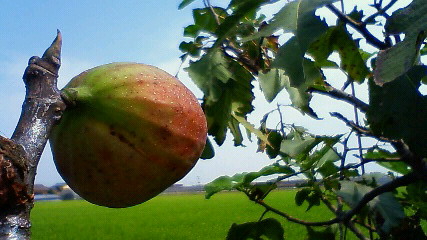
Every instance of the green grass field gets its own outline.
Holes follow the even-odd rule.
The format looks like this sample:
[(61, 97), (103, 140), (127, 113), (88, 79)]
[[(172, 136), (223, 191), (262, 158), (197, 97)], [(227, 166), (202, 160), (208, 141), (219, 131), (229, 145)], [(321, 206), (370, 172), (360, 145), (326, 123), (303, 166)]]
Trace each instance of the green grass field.
[[(224, 239), (230, 226), (234, 223), (242, 223), (248, 221), (257, 221), (264, 209), (248, 200), (244, 194), (236, 192), (228, 192), (215, 195), (209, 200), (204, 199), (204, 194), (164, 194), (138, 206), (124, 209), (111, 209), (94, 205), (81, 200), (69, 201), (37, 202), (32, 212), (31, 217), (33, 225), (32, 231), (34, 240), (61, 239), (155, 239), (184, 239), (188, 240), (199, 239)], [(332, 217), (331, 213), (321, 207), (315, 207), (307, 214), (304, 207), (295, 207), (294, 200), (295, 190), (277, 191), (271, 193), (266, 200), (270, 204), (297, 217), (310, 221), (325, 220)], [(285, 232), (286, 239), (305, 239), (305, 227), (281, 219)], [(268, 213), (266, 217), (277, 215)]]

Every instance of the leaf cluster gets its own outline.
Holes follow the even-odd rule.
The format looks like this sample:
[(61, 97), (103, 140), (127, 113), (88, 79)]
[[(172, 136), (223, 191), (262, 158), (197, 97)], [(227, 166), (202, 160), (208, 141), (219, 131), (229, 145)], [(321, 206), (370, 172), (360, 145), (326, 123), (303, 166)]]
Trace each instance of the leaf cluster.
[[(294, 0), (281, 5), (271, 18), (263, 14), (264, 5), (278, 5), (277, 1), (257, 0), (231, 0), (227, 7), (215, 6), (205, 0), (204, 7), (193, 9), (194, 23), (184, 28), (184, 36), (192, 40), (181, 42), (182, 61), (189, 61), (189, 66), (185, 70), (204, 94), (202, 106), (207, 117), (209, 134), (219, 147), (223, 144), (227, 136), (233, 136), (235, 146), (242, 146), (245, 138), (241, 130), (245, 130), (249, 141), (253, 135), (257, 137), (258, 151), (264, 152), (274, 162), (258, 171), (220, 177), (205, 186), (207, 199), (220, 191), (229, 190), (241, 191), (252, 200), (292, 222), (306, 225), (308, 239), (314, 239), (318, 236), (332, 236), (343, 233), (342, 228), (347, 228), (362, 240), (365, 236), (359, 228), (363, 228), (375, 235), (385, 238), (408, 233), (400, 223), (407, 220), (413, 225), (408, 226), (419, 230), (416, 236), (425, 236), (419, 223), (426, 220), (425, 198), (416, 197), (426, 195), (427, 155), (427, 99), (420, 89), (427, 81), (427, 69), (423, 62), (426, 52), (427, 13), (424, 0), (414, 0), (406, 7), (390, 13), (389, 9), (397, 2), (392, 0), (386, 5), (381, 1), (374, 1), (370, 7), (377, 9), (374, 14), (367, 16), (358, 8), (347, 14), (337, 9), (337, 0)], [(286, 92), (292, 107), (311, 118), (325, 121), (310, 104), (314, 94), (320, 94), (349, 104), (354, 110), (354, 121), (340, 113), (330, 113), (349, 127), (348, 132), (327, 136), (313, 134), (293, 123), (285, 123), (283, 118), (287, 113), (282, 104), (265, 113), (258, 126), (249, 122), (247, 117), (253, 114), (254, 86), (259, 86), (267, 104), (274, 101), (283, 102), (281, 93)], [(268, 194), (289, 179), (302, 179), (295, 197), (295, 206), (306, 206), (307, 211), (324, 204), (337, 218), (323, 222), (313, 223), (293, 218), (266, 203)], [(236, 232), (247, 238), (261, 239), (262, 231), (248, 229), (268, 229), (277, 223), (269, 222), (265, 228), (262, 218), (257, 222), (233, 225), (228, 236), (237, 236)], [(376, 164), (389, 170), (388, 175), (368, 174), (364, 166), (370, 163)], [(354, 87), (355, 83), (365, 87), (370, 101), (366, 103), (356, 97)], [(329, 24), (318, 14), (320, 9), (326, 9), (336, 16), (336, 24)], [(344, 79), (327, 79), (330, 70), (342, 72)], [(382, 27), (383, 39), (378, 38), (369, 29)], [(369, 146), (363, 146), (362, 138), (374, 140)], [(183, 0), (179, 8), (187, 6), (195, 0)], [(269, 239), (283, 239), (279, 230)], [(212, 158), (214, 145), (210, 144), (209, 151)], [(320, 231), (310, 226), (325, 226)], [(336, 222), (341, 230), (333, 229)]]

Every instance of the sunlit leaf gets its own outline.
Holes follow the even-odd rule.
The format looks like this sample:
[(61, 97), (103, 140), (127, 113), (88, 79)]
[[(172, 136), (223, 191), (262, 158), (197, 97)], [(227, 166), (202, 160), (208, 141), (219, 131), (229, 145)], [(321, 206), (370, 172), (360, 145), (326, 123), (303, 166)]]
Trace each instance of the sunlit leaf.
[(320, 142), (317, 138), (309, 137), (304, 139), (298, 138), (291, 140), (283, 140), (282, 142), (280, 151), (294, 158), (301, 154), (308, 154), (309, 151), (316, 145)]
[(369, 73), (368, 69), (366, 66), (365, 62), (371, 55), (364, 52), (360, 53), (359, 47), (356, 43), (352, 38), (344, 26), (339, 25), (330, 28), (317, 40), (311, 45), (308, 51), (314, 58), (318, 62), (326, 62), (328, 58), (333, 51), (337, 51), (340, 57), (341, 61), (341, 68), (346, 71), (353, 80), (358, 82), (362, 82)]
[(254, 125), (250, 123), (244, 118), (233, 113), (232, 115), (234, 119), (235, 119), (240, 123), (249, 131), (257, 136), (258, 138), (267, 143), (267, 145), (269, 144), (268, 137), (258, 129), (254, 127)]
[(242, 41), (247, 41), (257, 39), (264, 36), (269, 36), (278, 30), (282, 29), (286, 32), (291, 32), (303, 38), (312, 40), (308, 40), (301, 39), (301, 45), (304, 46), (304, 43), (310, 42), (316, 38), (312, 36), (319, 34), (326, 25), (314, 15), (315, 10), (320, 7), (334, 2), (337, 0), (298, 0), (287, 3), (278, 13), (277, 11), (270, 23), (258, 33), (253, 35), (253, 36), (242, 39)]
[(288, 166), (283, 166), (278, 164), (275, 164), (264, 167), (260, 171), (256, 172), (252, 172), (244, 174), (243, 182), (244, 184), (249, 183), (262, 176), (267, 176), (277, 174), (291, 174), (295, 172), (293, 169)]
[(265, 73), (259, 73), (258, 78), (259, 83), (263, 93), (267, 101), (270, 102), (274, 100), (277, 95), (286, 85), (286, 84), (289, 80), (289, 78), (287, 77), (282, 69), (272, 69)]
[(244, 116), (253, 110), (252, 101), (254, 97), (252, 90), (253, 87), (251, 83), (253, 76), (244, 68), (233, 60), (227, 59), (221, 51), (213, 51), (208, 54), (206, 54), (198, 61), (190, 63), (189, 67), (185, 69), (189, 74), (191, 78), (195, 83), (204, 93), (204, 101), (202, 105), (208, 122), (208, 133), (213, 136), (218, 145), (222, 144), (226, 137), (227, 130), (230, 126), (233, 127), (236, 143), (241, 144), (241, 132), (231, 116), (232, 112), (240, 116)]

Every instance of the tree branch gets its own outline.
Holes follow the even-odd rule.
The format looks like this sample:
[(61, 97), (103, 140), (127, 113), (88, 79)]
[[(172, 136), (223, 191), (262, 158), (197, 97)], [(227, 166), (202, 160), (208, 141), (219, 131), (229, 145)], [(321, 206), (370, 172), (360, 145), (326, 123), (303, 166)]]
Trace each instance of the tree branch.
[[(40, 158), (48, 139), (51, 128), (60, 117), (65, 108), (65, 104), (60, 97), (60, 93), (56, 86), (60, 64), (60, 56), (62, 40), (59, 30), (57, 36), (50, 47), (47, 49), (41, 58), (35, 57), (30, 58), (29, 62), (24, 74), (23, 78), (26, 88), (26, 95), (19, 121), (11, 139), (2, 138), (0, 142), (0, 196), (7, 198), (0, 201), (0, 239), (30, 239), (30, 212), (33, 206), (33, 189), (37, 166)], [(23, 198), (12, 197), (14, 192), (20, 193)], [(4, 196), (1, 196), (2, 191), (8, 193)]]
[(365, 194), (355, 207), (350, 210), (346, 212), (340, 217), (340, 221), (347, 222), (349, 222), (353, 216), (360, 212), (360, 211), (363, 207), (367, 205), (367, 203), (374, 199), (376, 197), (383, 193), (392, 191), (397, 188), (402, 186), (406, 186), (414, 182), (418, 179), (415, 173), (413, 172), (412, 172), (408, 174), (401, 177), (399, 177), (389, 182), (375, 188), (369, 192)]
[[(275, 213), (287, 219), (288, 221), (296, 223), (307, 226), (324, 226), (331, 225), (337, 223), (343, 223), (349, 226), (355, 226), (351, 222), (352, 217), (360, 212), (364, 206), (365, 206), (372, 200), (383, 193), (392, 191), (397, 188), (402, 186), (406, 186), (418, 180), (419, 179), (416, 173), (412, 172), (411, 173), (395, 179), (376, 188), (365, 194), (355, 207), (348, 211), (344, 212), (340, 215), (330, 220), (324, 221), (314, 222), (306, 221), (293, 217), (288, 214), (270, 206), (261, 199), (253, 200), (258, 204), (262, 206), (267, 210)], [(356, 231), (357, 232), (356, 228), (350, 230)]]
[(333, 86), (329, 86), (328, 85), (327, 90), (322, 90), (314, 88), (310, 88), (309, 91), (310, 92), (318, 93), (329, 96), (335, 99), (344, 101), (354, 106), (364, 113), (368, 111), (369, 105), (361, 100), (341, 90), (331, 87)]
[(383, 8), (381, 8), (382, 3), (379, 4), (378, 7), (376, 7), (378, 11), (365, 19), (363, 23), (363, 24), (367, 25), (366, 24), (372, 21), (377, 17), (385, 14), (385, 12), (393, 6), (397, 1), (398, 0), (392, 0)]
[(330, 4), (326, 7), (330, 10), (342, 21), (352, 27), (362, 35), (368, 43), (372, 45), (381, 50), (383, 50), (390, 47), (389, 45), (375, 37), (366, 27), (365, 23), (356, 21), (343, 13), (341, 11), (331, 4)]
[(267, 204), (262, 200), (256, 200), (256, 203), (264, 207), (265, 209), (275, 213), (285, 218), (289, 221), (307, 226), (325, 226), (334, 224), (339, 222), (339, 219), (337, 218), (332, 219), (328, 221), (316, 222), (312, 222), (301, 220), (297, 218), (290, 216), (290, 215), (279, 210), (270, 206)]

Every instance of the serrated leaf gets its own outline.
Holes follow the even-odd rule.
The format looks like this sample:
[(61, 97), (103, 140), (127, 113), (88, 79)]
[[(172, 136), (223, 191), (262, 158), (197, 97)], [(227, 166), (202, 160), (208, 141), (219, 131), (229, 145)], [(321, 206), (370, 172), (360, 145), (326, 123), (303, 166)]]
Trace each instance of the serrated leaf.
[(328, 161), (324, 163), (323, 163), (321, 167), (319, 167), (317, 171), (321, 174), (323, 178), (325, 178), (337, 173), (339, 170), (339, 168), (332, 162), (334, 161)]
[(304, 52), (302, 52), (300, 46), (296, 37), (292, 37), (280, 48), (275, 60), (271, 65), (275, 68), (283, 69), (288, 77), (290, 82), (290, 86), (295, 87), (302, 86), (305, 82), (304, 72), (303, 68)]
[(275, 130), (271, 130), (267, 133), (268, 137), (268, 140), (269, 144), (267, 145), (266, 143), (266, 154), (270, 157), (268, 158), (273, 159), (275, 158), (279, 155), (280, 151), (280, 146), (283, 139), (283, 137), (281, 133), (279, 131)]
[(195, 62), (191, 62), (189, 67), (185, 69), (191, 78), (195, 83), (204, 93), (204, 101), (202, 104), (208, 123), (208, 133), (213, 136), (219, 146), (224, 142), (228, 128), (233, 127), (235, 140), (239, 145), (241, 142), (241, 134), (239, 129), (231, 115), (233, 113), (240, 116), (244, 116), (253, 110), (252, 103), (254, 96), (252, 92), (253, 87), (251, 83), (253, 76), (244, 68), (238, 63), (226, 58), (221, 51), (217, 50), (204, 55), (201, 59)]
[(427, 124), (427, 98), (419, 92), (420, 81), (427, 73), (427, 67), (423, 66), (415, 66), (407, 73), (398, 78), (394, 81), (385, 84), (381, 87), (370, 81), (369, 87), (370, 97), (370, 107), (367, 113), (367, 119), (371, 129), (376, 135), (398, 140), (402, 138), (412, 151), (412, 152), (422, 157), (427, 157)]
[(229, 230), (226, 239), (229, 240), (238, 240), (255, 239), (284, 240), (284, 230), (280, 222), (272, 218), (268, 218), (257, 222), (249, 222), (241, 224), (233, 224)]
[(307, 137), (309, 138), (301, 139), (299, 138), (291, 140), (287, 140), (287, 139), (282, 141), (280, 150), (281, 152), (286, 154), (293, 158), (295, 158), (299, 156), (297, 155), (304, 154), (308, 154), (309, 151), (316, 145), (320, 142), (318, 139), (311, 137)]
[[(312, 39), (313, 33), (318, 34), (320, 29), (326, 26), (326, 24), (319, 28), (319, 23), (320, 19), (313, 20), (315, 10), (327, 4), (331, 4), (337, 0), (298, 0), (296, 1), (290, 2), (287, 4), (280, 10), (274, 16), (270, 23), (259, 32), (249, 37), (242, 39), (242, 41), (248, 41), (271, 35), (278, 30), (283, 29), (285, 33), (287, 32), (291, 32), (304, 38)], [(303, 40), (300, 42), (308, 42)]]
[(179, 4), (178, 9), (180, 10), (184, 8), (196, 0), (184, 0)]
[(308, 188), (304, 188), (300, 190), (296, 193), (295, 198), (295, 202), (297, 206), (301, 206), (307, 198), (311, 191), (312, 190)]
[(365, 62), (371, 55), (365, 52), (360, 52), (357, 44), (352, 38), (344, 26), (339, 25), (330, 28), (317, 40), (311, 45), (308, 51), (314, 58), (318, 62), (326, 62), (328, 57), (330, 56), (333, 51), (337, 51), (340, 57), (341, 61), (341, 68), (346, 71), (353, 80), (358, 82), (362, 82), (369, 73), (368, 69), (366, 66)]
[[(364, 155), (364, 158), (367, 159), (378, 159), (378, 160), (390, 158), (396, 158), (400, 156), (396, 153), (392, 153), (384, 149), (378, 148), (368, 150)], [(382, 166), (395, 172), (397, 172), (401, 174), (406, 174), (410, 172), (410, 168), (409, 165), (404, 162), (396, 160), (397, 161), (384, 162), (380, 161), (376, 162), (378, 164)]]
[(308, 202), (308, 206), (306, 210), (307, 211), (308, 211), (314, 206), (320, 206), (321, 200), (321, 193), (315, 190), (312, 190), (307, 197), (306, 200)]
[(285, 74), (285, 72), (281, 69), (271, 69), (266, 73), (262, 73), (262, 72), (258, 74), (258, 80), (262, 91), (265, 97), (265, 98), (268, 102), (272, 102), (280, 91), (284, 88), (289, 79)]
[(231, 15), (225, 18), (224, 20), (215, 32), (215, 33), (218, 38), (214, 44), (213, 47), (214, 48), (218, 47), (228, 36), (231, 33), (239, 26), (238, 22), (248, 14), (253, 12), (263, 4), (267, 0), (253, 0), (251, 1), (246, 1), (239, 4), (236, 7)]
[(234, 146), (237, 146), (242, 145), (243, 140), (243, 136), (242, 134), (239, 125), (240, 127), (239, 121), (235, 120), (237, 119), (233, 117), (229, 119), (228, 126), (233, 136)]
[(427, 5), (425, 0), (414, 0), (406, 8), (395, 11), (387, 21), (385, 27), (387, 33), (394, 34), (399, 34), (404, 33), (405, 37), (403, 41), (390, 48), (389, 48), (379, 52), (376, 63), (376, 68), (374, 72), (375, 82), (380, 85), (394, 80), (409, 70), (417, 62), (419, 48), (426, 37), (427, 27)]
[(304, 53), (302, 52), (299, 44), (296, 38), (292, 37), (280, 48), (275, 60), (272, 64), (273, 68), (283, 69), (288, 78), (283, 78), (285, 88), (289, 94), (293, 105), (294, 106), (303, 112), (308, 114), (313, 117), (317, 118), (317, 116), (309, 106), (309, 103), (311, 99), (311, 94), (307, 92), (308, 88), (322, 81), (323, 76), (319, 69), (315, 65), (312, 61), (303, 57)]
[[(402, 206), (400, 204), (393, 195), (392, 193), (386, 192), (376, 197), (368, 203), (368, 206), (378, 212), (384, 218), (384, 222), (382, 226), (382, 230), (386, 232), (390, 231), (392, 227), (397, 226), (400, 222), (405, 216)], [(373, 188), (368, 186), (362, 185), (352, 181), (341, 181), (341, 189), (338, 191), (338, 195), (342, 197), (344, 201), (348, 203), (352, 207), (356, 206), (357, 203), (362, 199), (364, 195), (373, 190)]]
[(254, 127), (254, 125), (250, 123), (244, 118), (233, 113), (232, 114), (233, 118), (243, 125), (248, 131), (256, 135), (260, 140), (264, 141), (267, 145), (269, 144), (268, 137), (258, 129)]

